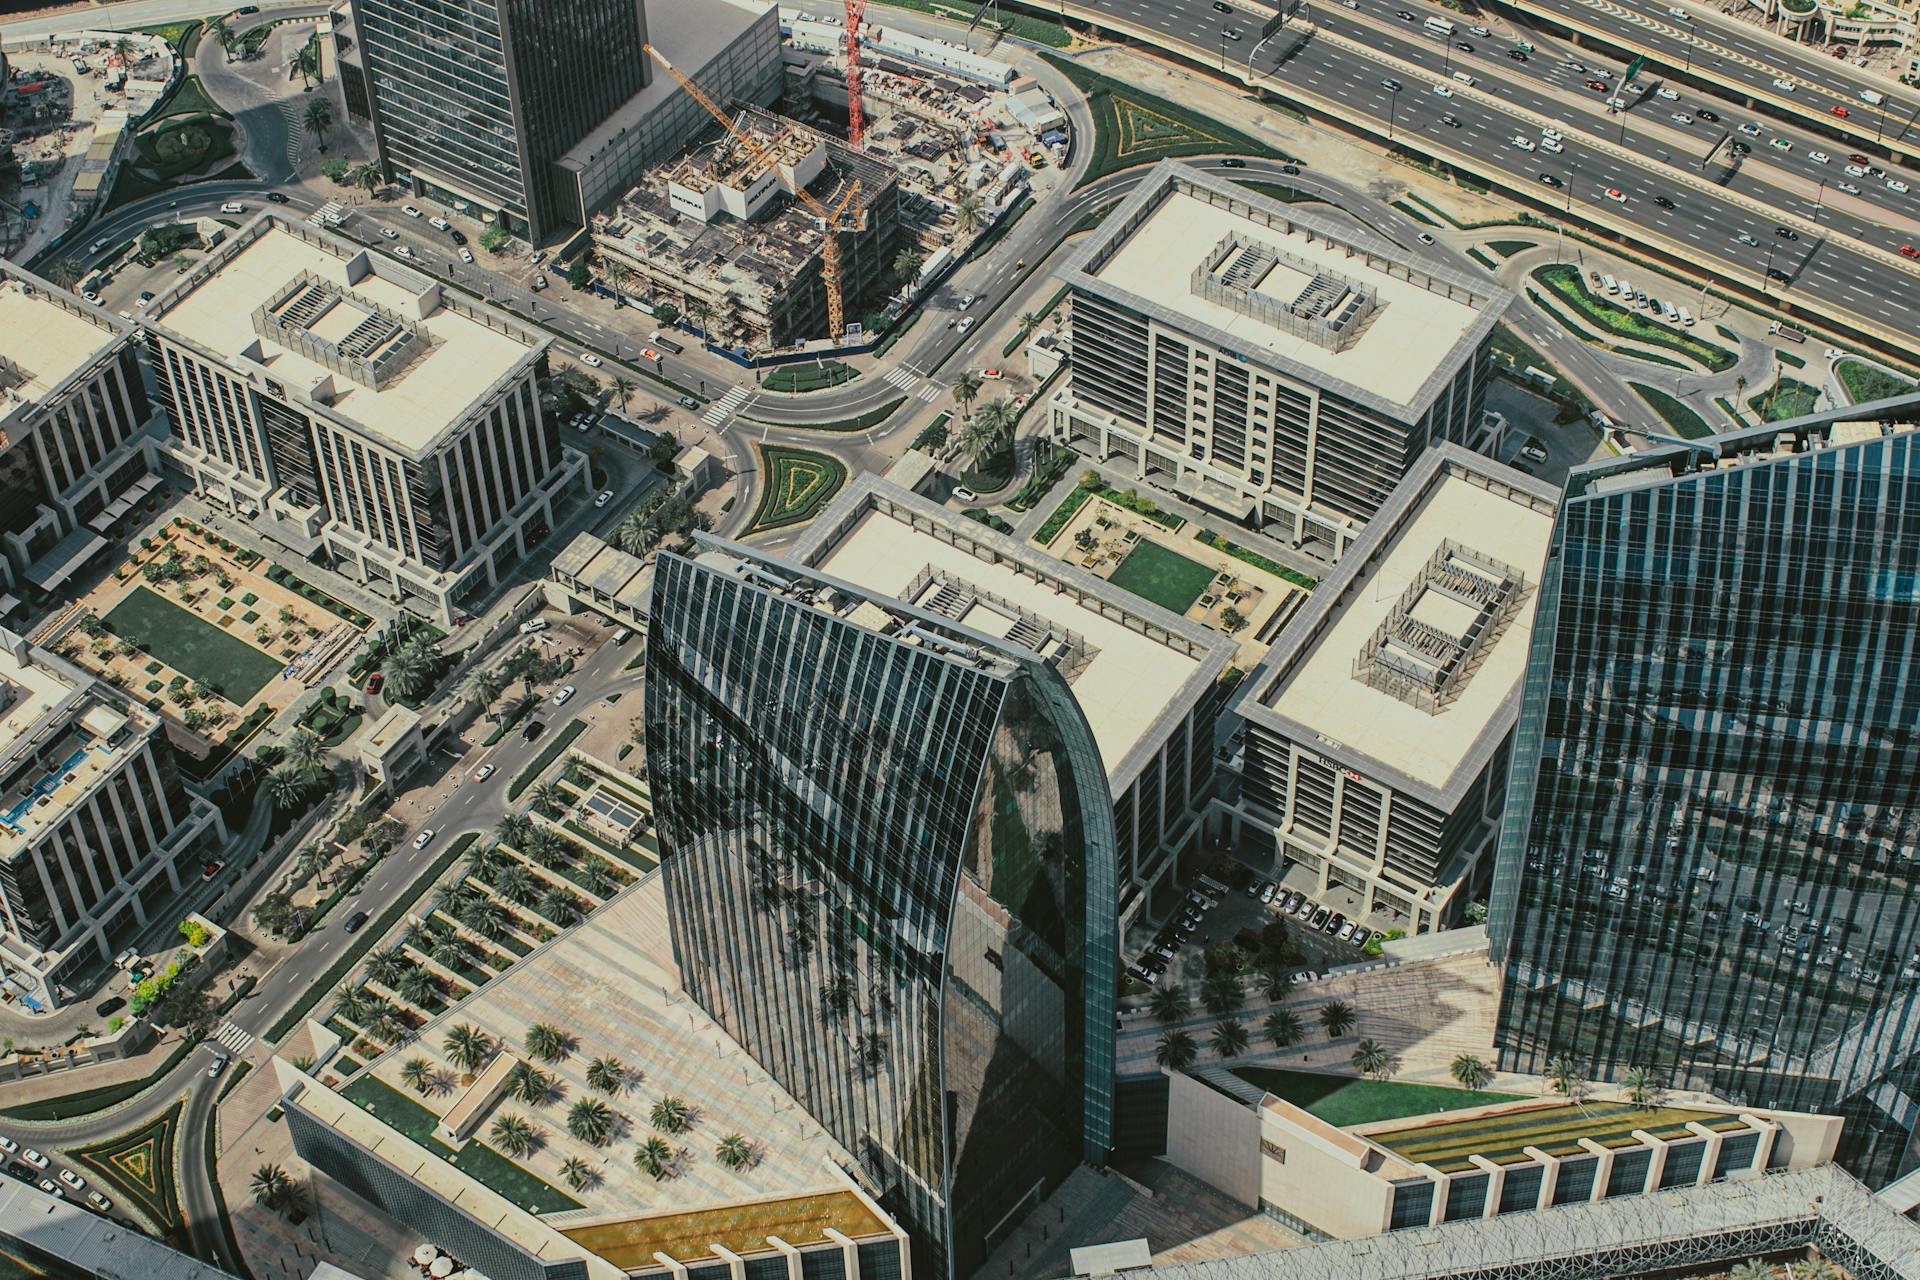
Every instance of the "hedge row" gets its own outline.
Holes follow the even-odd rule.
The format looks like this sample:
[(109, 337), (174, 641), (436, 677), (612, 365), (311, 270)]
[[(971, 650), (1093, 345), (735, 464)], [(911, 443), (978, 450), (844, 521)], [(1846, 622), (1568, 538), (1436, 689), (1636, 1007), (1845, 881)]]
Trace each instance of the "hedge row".
[(576, 718), (554, 736), (536, 758), (517, 775), (507, 792), (508, 801), (515, 800), (534, 784), (575, 739), (585, 732), (588, 726), (584, 720)]

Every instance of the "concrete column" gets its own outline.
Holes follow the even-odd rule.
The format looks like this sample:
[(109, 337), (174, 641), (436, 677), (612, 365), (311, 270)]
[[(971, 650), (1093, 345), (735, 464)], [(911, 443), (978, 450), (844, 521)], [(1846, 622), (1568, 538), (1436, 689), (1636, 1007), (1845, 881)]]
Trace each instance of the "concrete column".
[(1643, 1194), (1659, 1187), (1665, 1164), (1670, 1148), (1667, 1143), (1641, 1130), (1633, 1130), (1633, 1136), (1645, 1146), (1651, 1148), (1653, 1152), (1645, 1181), (1641, 1189)]
[(1539, 1197), (1536, 1202), (1535, 1209), (1551, 1206), (1563, 1162), (1534, 1146), (1523, 1147), (1523, 1152), (1544, 1167)]
[(1615, 1152), (1587, 1138), (1580, 1138), (1577, 1143), (1584, 1151), (1597, 1157), (1595, 1175), (1589, 1197), (1589, 1201), (1597, 1201), (1605, 1198), (1606, 1187), (1609, 1181), (1615, 1158)]
[(1468, 1159), (1477, 1169), (1488, 1174), (1488, 1186), (1482, 1216), (1488, 1218), (1497, 1216), (1507, 1169), (1476, 1153), (1469, 1155)]

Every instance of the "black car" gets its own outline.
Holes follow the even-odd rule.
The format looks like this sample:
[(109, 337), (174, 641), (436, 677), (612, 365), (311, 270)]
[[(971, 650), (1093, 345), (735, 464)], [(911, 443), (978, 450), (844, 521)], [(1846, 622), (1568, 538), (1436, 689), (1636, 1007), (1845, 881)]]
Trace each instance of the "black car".
[(529, 722), (523, 731), (523, 738), (530, 742), (536, 740), (546, 729), (545, 721), (534, 720)]
[(265, 198), (270, 202), (278, 204), (286, 204), (290, 203), (289, 196), (277, 191), (267, 193)]
[(125, 1000), (117, 995), (101, 1001), (95, 1006), (98, 1016), (111, 1016), (125, 1006)]
[(1323, 905), (1316, 907), (1308, 921), (1309, 927), (1322, 928), (1332, 914), (1330, 909)]
[(1768, 268), (1766, 273), (1768, 278), (1783, 284), (1790, 282), (1790, 278), (1786, 272), (1779, 268)]
[(1539, 174), (1539, 180), (1543, 183), (1551, 187), (1560, 188), (1564, 186), (1563, 180), (1552, 174), (1543, 172)]
[(1506, 58), (1514, 61), (1524, 63), (1529, 60), (1528, 56), (1524, 51), (1517, 49), (1512, 49), (1506, 52)]
[(368, 913), (364, 911), (356, 911), (345, 921), (344, 930), (349, 934), (355, 933), (365, 925), (369, 918)]
[(465, 246), (468, 242), (468, 238), (465, 233), (456, 228), (450, 230), (450, 237), (453, 243), (457, 246)]
[(1781, 238), (1792, 240), (1797, 240), (1799, 237), (1799, 233), (1793, 229), (1783, 226), (1776, 226), (1775, 231), (1775, 235)]
[(1660, 208), (1668, 210), (1673, 210), (1677, 207), (1674, 201), (1663, 195), (1657, 195), (1653, 197), (1654, 203)]
[(1221, 161), (1222, 167), (1233, 168), (1246, 168), (1246, 161), (1238, 158), (1226, 158)]
[(1327, 935), (1337, 935), (1347, 922), (1343, 914), (1335, 912), (1320, 927)]
[(1695, 116), (1700, 119), (1710, 122), (1717, 122), (1721, 119), (1717, 112), (1705, 107), (1697, 107), (1694, 111)]
[(1462, 52), (1472, 53), (1474, 49), (1473, 45), (1469, 42), (1462, 40), (1455, 42), (1455, 47)]
[(1450, 127), (1458, 128), (1461, 127), (1459, 119), (1451, 113), (1442, 114), (1441, 123)]
[(1410, 22), (1415, 20), (1415, 15), (1409, 11), (1402, 9), (1396, 11), (1396, 16), (1401, 20)]

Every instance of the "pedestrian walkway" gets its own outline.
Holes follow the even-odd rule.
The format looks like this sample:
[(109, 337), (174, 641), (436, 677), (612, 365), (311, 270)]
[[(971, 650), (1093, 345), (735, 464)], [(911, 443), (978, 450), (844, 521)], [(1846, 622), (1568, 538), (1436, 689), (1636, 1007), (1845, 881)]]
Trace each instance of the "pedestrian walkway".
[(307, 224), (317, 227), (333, 225), (346, 214), (346, 209), (340, 202), (330, 200), (306, 219)]
[(908, 367), (903, 365), (886, 372), (883, 380), (928, 403), (933, 403), (940, 397), (940, 387), (932, 382), (923, 382), (920, 376)]
[(255, 1037), (241, 1028), (229, 1019), (221, 1027), (215, 1037), (218, 1042), (229, 1049), (236, 1055), (244, 1054), (254, 1042)]
[(739, 408), (750, 396), (750, 392), (747, 388), (737, 385), (730, 388), (721, 398), (714, 402), (702, 416), (703, 423), (712, 428), (719, 429)]
[(287, 133), (286, 158), (290, 173), (297, 173), (305, 130), (303, 104), (299, 98), (282, 100), (277, 106), (286, 123)]

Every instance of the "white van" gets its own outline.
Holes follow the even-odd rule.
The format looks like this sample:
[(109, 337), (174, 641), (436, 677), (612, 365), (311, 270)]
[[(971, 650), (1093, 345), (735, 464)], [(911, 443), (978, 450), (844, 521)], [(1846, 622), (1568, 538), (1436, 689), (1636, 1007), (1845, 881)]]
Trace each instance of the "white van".
[(1870, 105), (1878, 106), (1884, 104), (1885, 96), (1876, 90), (1868, 89), (1859, 90), (1859, 98)]
[(1634, 299), (1636, 295), (1636, 290), (1630, 283), (1623, 278), (1619, 281), (1621, 296), (1631, 303)]
[(1670, 302), (1663, 302), (1661, 306), (1663, 316), (1671, 323), (1680, 323), (1680, 313), (1674, 304)]
[(1686, 327), (1693, 327), (1695, 324), (1695, 319), (1688, 308), (1683, 305), (1678, 308), (1682, 325)]
[(1453, 71), (1452, 78), (1456, 81), (1472, 87), (1476, 82), (1474, 77), (1465, 71)]
[(1451, 37), (1455, 29), (1452, 23), (1443, 19), (1429, 16), (1425, 19), (1423, 26), (1425, 30), (1436, 35)]
[(1621, 291), (1618, 282), (1610, 275), (1602, 274), (1602, 282), (1608, 294), (1612, 295), (1616, 295)]

